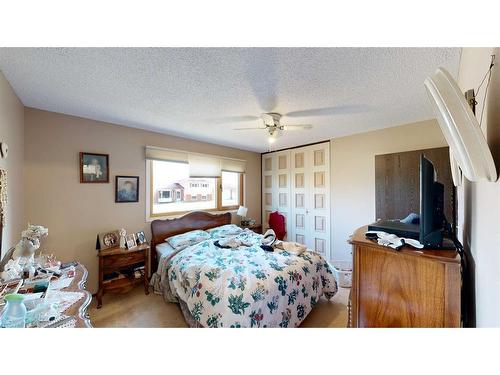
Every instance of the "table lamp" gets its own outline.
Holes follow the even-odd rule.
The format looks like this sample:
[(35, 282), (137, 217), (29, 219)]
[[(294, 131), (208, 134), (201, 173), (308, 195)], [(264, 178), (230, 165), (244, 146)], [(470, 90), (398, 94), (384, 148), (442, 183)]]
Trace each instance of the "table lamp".
[(248, 220), (245, 219), (248, 211), (247, 207), (241, 206), (240, 205), (236, 214), (242, 218), (241, 223), (242, 226), (247, 226), (248, 224)]

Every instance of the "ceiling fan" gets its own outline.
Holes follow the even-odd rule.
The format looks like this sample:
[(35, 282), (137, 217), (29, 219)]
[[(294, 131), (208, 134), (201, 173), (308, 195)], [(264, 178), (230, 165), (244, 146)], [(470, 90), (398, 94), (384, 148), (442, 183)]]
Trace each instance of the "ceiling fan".
[(261, 117), (263, 121), (264, 127), (254, 127), (238, 128), (234, 128), (234, 130), (265, 130), (269, 133), (268, 138), (269, 143), (274, 143), (279, 134), (283, 131), (298, 130), (304, 130), (311, 129), (312, 125), (307, 124), (303, 125), (284, 125), (280, 123), (282, 115), (278, 113), (271, 112), (269, 113), (262, 113)]

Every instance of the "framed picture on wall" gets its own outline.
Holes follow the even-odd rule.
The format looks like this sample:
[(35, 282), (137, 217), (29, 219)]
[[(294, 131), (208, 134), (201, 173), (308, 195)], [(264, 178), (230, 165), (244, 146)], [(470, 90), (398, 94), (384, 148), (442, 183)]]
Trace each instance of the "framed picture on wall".
[(138, 202), (139, 198), (139, 176), (116, 176), (115, 181), (115, 202), (119, 203)]
[(80, 183), (109, 183), (109, 154), (98, 154), (94, 153), (80, 152)]

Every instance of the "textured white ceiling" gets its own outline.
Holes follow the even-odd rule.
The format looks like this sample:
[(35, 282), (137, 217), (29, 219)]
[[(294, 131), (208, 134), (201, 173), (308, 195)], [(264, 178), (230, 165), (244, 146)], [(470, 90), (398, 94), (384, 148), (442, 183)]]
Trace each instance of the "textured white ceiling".
[(0, 68), (25, 106), (63, 113), (261, 152), (269, 150), (266, 134), (263, 130), (233, 131), (237, 127), (262, 126), (262, 121), (249, 119), (263, 112), (290, 113), (282, 118), (282, 124), (312, 124), (314, 129), (282, 133), (271, 149), (276, 149), (324, 140), (340, 136), (427, 119), (433, 117), (423, 86), (423, 80), (439, 66), (445, 66), (456, 78), (460, 54), (460, 48), (184, 48), (0, 48)]

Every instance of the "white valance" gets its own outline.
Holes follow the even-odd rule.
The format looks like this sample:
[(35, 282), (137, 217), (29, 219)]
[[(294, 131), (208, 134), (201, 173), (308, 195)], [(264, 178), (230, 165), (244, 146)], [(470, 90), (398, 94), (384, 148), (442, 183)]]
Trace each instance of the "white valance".
[(246, 171), (246, 162), (247, 161), (238, 159), (222, 158), (221, 161), (221, 170), (223, 171), (230, 172), (245, 173)]
[(194, 153), (183, 151), (152, 146), (146, 146), (146, 159), (184, 163), (189, 163), (190, 177), (221, 177), (221, 171), (241, 173), (245, 173), (246, 169), (246, 161), (241, 159), (227, 158), (219, 156), (206, 154)]
[(156, 147), (152, 146), (146, 146), (146, 159), (151, 160), (155, 160), (175, 162), (184, 163), (188, 163), (188, 153), (183, 151), (169, 149)]

